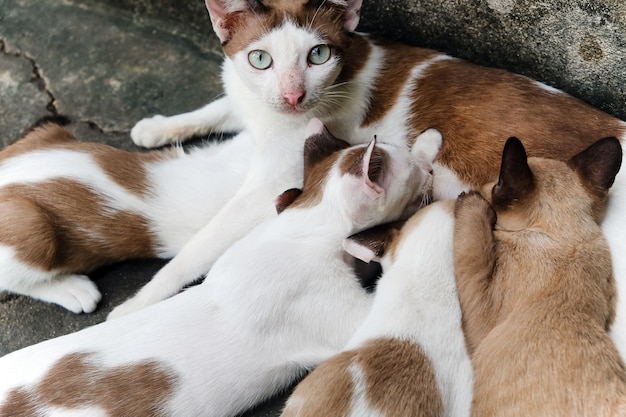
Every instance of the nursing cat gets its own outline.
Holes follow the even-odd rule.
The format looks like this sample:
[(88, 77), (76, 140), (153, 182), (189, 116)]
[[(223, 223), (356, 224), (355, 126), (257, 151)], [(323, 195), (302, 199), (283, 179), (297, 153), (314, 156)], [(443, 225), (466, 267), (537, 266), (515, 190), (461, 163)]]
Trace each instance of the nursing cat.
[(611, 268), (610, 251), (599, 224), (605, 212), (608, 192), (620, 167), (622, 157), (621, 146), (615, 138), (602, 139), (565, 162), (538, 158), (528, 158), (520, 141), (512, 137), (504, 146), (499, 180), (484, 187), (480, 193), (472, 192), (459, 197), (455, 209), (454, 252), (456, 276), (467, 343), (475, 374), (472, 416), (626, 416), (626, 367), (608, 334), (615, 313), (616, 289)]
[[(61, 416), (191, 416), (232, 417), (286, 388), (297, 378), (342, 348), (372, 307), (372, 296), (362, 288), (342, 248), (342, 242), (348, 236), (382, 222), (392, 221), (402, 216), (407, 206), (422, 199), (422, 193), (429, 193), (433, 179), (427, 170), (440, 144), (435, 134), (418, 141), (411, 151), (404, 147), (374, 143), (353, 147), (332, 137), (318, 121), (312, 121), (310, 135), (305, 145), (304, 186), (301, 194), (290, 191), (279, 197), (277, 206), (281, 214), (261, 224), (227, 250), (210, 271), (203, 282), (169, 299), (137, 312), (11, 353), (0, 359), (0, 417)], [(415, 160), (430, 154), (431, 161), (419, 165)]]
[(282, 417), (352, 416), (356, 417), (469, 416), (472, 397), (473, 373), (461, 326), (461, 311), (455, 282), (453, 253), (454, 199), (434, 203), (420, 210), (402, 225), (397, 223), (380, 226), (354, 235), (345, 241), (344, 248), (354, 256), (367, 262), (376, 259), (382, 263), (384, 273), (378, 282), (372, 309), (343, 351), (321, 364), (299, 384), (287, 401)]
[[(387, 41), (356, 32), (362, 0), (205, 0), (214, 30), (222, 44), (225, 55), (222, 74), (225, 96), (196, 111), (171, 117), (158, 116), (140, 121), (131, 131), (132, 139), (139, 145), (155, 147), (201, 133), (227, 131), (241, 131), (254, 137), (255, 147), (247, 177), (235, 195), (195, 237), (133, 298), (114, 311), (113, 316), (135, 310), (169, 296), (207, 270), (227, 247), (246, 233), (250, 226), (271, 213), (275, 193), (262, 191), (276, 182), (275, 167), (281, 167), (289, 160), (300, 163), (303, 131), (310, 118), (319, 117), (334, 134), (352, 143), (367, 143), (375, 134), (382, 143), (410, 144), (427, 128), (437, 128), (446, 140), (434, 166), (434, 199), (450, 198), (497, 178), (502, 147), (507, 137), (522, 137), (530, 155), (566, 160), (600, 138), (614, 136), (623, 140), (626, 134), (626, 124), (564, 93), (527, 78), (500, 70), (477, 66), (435, 51)], [(603, 226), (613, 253), (613, 264), (621, 294), (626, 292), (626, 215), (626, 176), (619, 172), (612, 192)], [(626, 353), (626, 304), (619, 300), (614, 334), (622, 352)], [(234, 153), (223, 156), (231, 161), (239, 157)]]

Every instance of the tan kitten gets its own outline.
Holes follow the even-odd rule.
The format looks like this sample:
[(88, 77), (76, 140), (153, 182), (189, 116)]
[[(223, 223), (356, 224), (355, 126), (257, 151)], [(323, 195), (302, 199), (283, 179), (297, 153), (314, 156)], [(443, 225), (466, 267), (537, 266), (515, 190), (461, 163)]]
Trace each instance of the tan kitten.
[(475, 387), (472, 416), (599, 416), (626, 415), (626, 370), (618, 352), (607, 333), (615, 314), (616, 291), (608, 246), (598, 224), (603, 217), (608, 192), (620, 167), (622, 154), (619, 142), (614, 137), (600, 140), (566, 162), (528, 157), (520, 141), (512, 137), (505, 145), (499, 180), (496, 185), (483, 188), (482, 195), (476, 192), (460, 195), (455, 208), (455, 269), (467, 343), (475, 373)]

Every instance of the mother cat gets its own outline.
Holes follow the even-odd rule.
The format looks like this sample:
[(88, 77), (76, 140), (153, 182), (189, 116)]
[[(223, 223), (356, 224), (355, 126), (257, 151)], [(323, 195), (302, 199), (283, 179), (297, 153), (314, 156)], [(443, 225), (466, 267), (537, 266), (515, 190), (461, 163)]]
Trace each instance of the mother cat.
[[(137, 309), (171, 295), (175, 290), (209, 269), (217, 257), (234, 241), (245, 234), (251, 225), (273, 214), (272, 198), (283, 189), (301, 185), (295, 169), (291, 185), (285, 182), (286, 176), (277, 174), (281, 167), (298, 165), (307, 123), (312, 117), (320, 117), (334, 134), (353, 143), (367, 143), (374, 134), (383, 142), (413, 142), (422, 131), (432, 127), (443, 133), (444, 143), (434, 168), (434, 199), (454, 198), (461, 192), (496, 179), (504, 141), (511, 136), (519, 136), (530, 155), (567, 160), (601, 137), (616, 136), (623, 144), (626, 137), (626, 124), (564, 93), (527, 78), (500, 70), (477, 66), (435, 51), (389, 42), (356, 32), (362, 0), (205, 0), (212, 23), (224, 49), (223, 79), (226, 95), (196, 111), (171, 117), (156, 116), (140, 121), (131, 132), (134, 143), (152, 148), (200, 133), (247, 130), (255, 136), (256, 143), (251, 166), (242, 188), (232, 191), (232, 200), (133, 298), (113, 311), (114, 316)], [(612, 249), (614, 269), (620, 293), (626, 294), (626, 207), (626, 173), (618, 173), (602, 227)], [(626, 304), (620, 297), (613, 335), (622, 356), (626, 358)]]

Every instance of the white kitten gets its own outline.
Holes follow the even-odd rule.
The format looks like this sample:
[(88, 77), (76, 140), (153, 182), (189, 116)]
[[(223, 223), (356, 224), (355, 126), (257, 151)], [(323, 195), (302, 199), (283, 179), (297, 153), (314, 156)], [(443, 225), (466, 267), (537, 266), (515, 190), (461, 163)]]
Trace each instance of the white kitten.
[(372, 309), (343, 352), (324, 362), (299, 384), (288, 401), (282, 417), (340, 416), (381, 417), (430, 415), (445, 416), (469, 416), (472, 398), (473, 373), (461, 326), (461, 313), (455, 281), (453, 253), (454, 201), (448, 200), (432, 204), (420, 210), (403, 225), (389, 224), (362, 232), (346, 240), (344, 246), (349, 253), (365, 261), (380, 259), (384, 272), (378, 283)]
[(430, 174), (416, 163), (419, 146), (415, 146), (412, 154), (404, 147), (373, 143), (352, 148), (331, 136), (318, 121), (312, 121), (312, 130), (316, 133), (306, 142), (304, 191), (289, 205), (296, 193), (290, 192), (279, 197), (280, 215), (261, 224), (233, 246), (216, 262), (203, 283), (141, 311), (23, 349), (0, 358), (0, 416), (24, 416), (117, 415), (232, 416), (279, 392), (310, 368), (339, 351), (369, 311), (373, 299), (361, 287), (342, 249), (342, 241), (347, 236), (381, 222), (397, 219), (411, 202), (422, 199), (422, 192), (430, 192)]

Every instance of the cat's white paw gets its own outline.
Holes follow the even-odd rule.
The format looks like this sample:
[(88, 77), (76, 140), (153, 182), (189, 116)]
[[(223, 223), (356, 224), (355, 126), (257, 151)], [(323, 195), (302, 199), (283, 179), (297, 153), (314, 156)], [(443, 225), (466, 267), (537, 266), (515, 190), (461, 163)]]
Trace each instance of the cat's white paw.
[(116, 307), (108, 314), (107, 319), (108, 320), (114, 319), (134, 312), (142, 309), (148, 305), (140, 301), (139, 297), (135, 296)]
[(47, 282), (33, 289), (29, 294), (36, 298), (49, 302), (57, 304), (75, 313), (92, 313), (96, 308), (98, 303), (101, 299), (101, 295), (96, 285), (85, 275), (68, 275), (56, 277), (53, 281)]
[(136, 145), (148, 148), (155, 148), (170, 143), (173, 138), (169, 134), (169, 129), (167, 129), (167, 117), (159, 115), (158, 115), (140, 120), (131, 130), (130, 134), (131, 138)]

